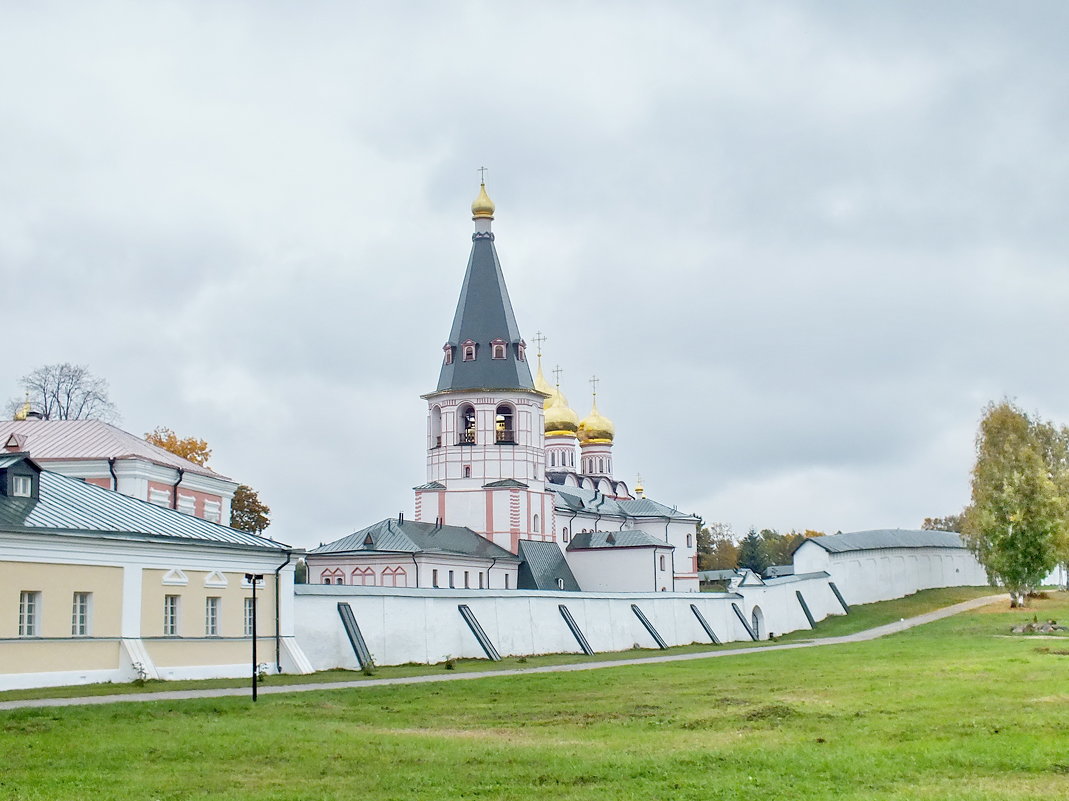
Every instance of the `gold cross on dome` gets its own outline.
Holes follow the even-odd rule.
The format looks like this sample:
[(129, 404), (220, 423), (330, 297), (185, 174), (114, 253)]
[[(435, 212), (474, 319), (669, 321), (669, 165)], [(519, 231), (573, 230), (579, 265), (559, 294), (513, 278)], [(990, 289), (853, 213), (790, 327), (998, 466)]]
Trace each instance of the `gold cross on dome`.
[(541, 331), (537, 331), (535, 337), (534, 335), (533, 340), (536, 344), (537, 348), (537, 355), (541, 358), (542, 352), (542, 344), (548, 339)]
[(562, 368), (558, 365), (552, 371), (554, 374), (557, 388), (559, 389), (561, 372), (563, 372)]
[(596, 399), (597, 391), (597, 386), (600, 381), (595, 374), (590, 380), (593, 390), (593, 395)]
[(487, 168), (483, 166), (477, 169), (480, 173), (481, 184), (485, 184), (485, 173), (487, 170)]

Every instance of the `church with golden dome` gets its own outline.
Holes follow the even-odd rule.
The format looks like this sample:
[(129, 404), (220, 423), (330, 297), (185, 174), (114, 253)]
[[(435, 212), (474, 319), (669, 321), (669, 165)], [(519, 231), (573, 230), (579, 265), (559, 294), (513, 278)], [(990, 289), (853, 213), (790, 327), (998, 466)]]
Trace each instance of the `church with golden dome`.
[(614, 423), (599, 410), (596, 378), (590, 413), (581, 420), (557, 384), (550, 384), (543, 373), (540, 334), (534, 376), (507, 289), (491, 226), (497, 209), (482, 182), (472, 207), (472, 246), (448, 338), (441, 349), (441, 364), (437, 387), (428, 393), (426, 481), (416, 486), (413, 520), (383, 521), (309, 553), (309, 581), (431, 588), (577, 590), (604, 592), (697, 592), (696, 518), (649, 498), (636, 485), (635, 492), (613, 474)]

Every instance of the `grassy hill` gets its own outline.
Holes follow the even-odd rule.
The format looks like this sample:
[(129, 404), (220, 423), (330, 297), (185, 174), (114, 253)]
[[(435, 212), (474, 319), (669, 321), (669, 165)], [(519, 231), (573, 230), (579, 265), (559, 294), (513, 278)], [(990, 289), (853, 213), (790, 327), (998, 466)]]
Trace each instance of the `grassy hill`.
[[(735, 799), (1014, 799), (1063, 797), (1069, 778), (1069, 639), (1009, 635), (1009, 626), (1032, 616), (1061, 618), (1069, 611), (1069, 598), (1058, 594), (1023, 613), (999, 604), (871, 642), (778, 652), (753, 652), (721, 659), (610, 668), (588, 672), (529, 675), (461, 682), (262, 696), (257, 706), (238, 698), (0, 712), (0, 798), (289, 799), (352, 798), (389, 799)], [(872, 625), (906, 616), (890, 604), (866, 610)], [(919, 609), (923, 596), (898, 602)]]

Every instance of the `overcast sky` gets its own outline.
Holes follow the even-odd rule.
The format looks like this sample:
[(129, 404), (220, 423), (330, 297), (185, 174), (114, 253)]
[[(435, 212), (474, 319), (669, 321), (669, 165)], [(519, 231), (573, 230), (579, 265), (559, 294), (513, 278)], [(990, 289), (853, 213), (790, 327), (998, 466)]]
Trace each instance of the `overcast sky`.
[(274, 538), (311, 547), (412, 507), (411, 487), (425, 481), (425, 393), (434, 389), (468, 254), (480, 164), (496, 207), (496, 242), (521, 330), (528, 341), (543, 330), (547, 368), (561, 364), (564, 391), (581, 416), (589, 412), (589, 376), (599, 375), (599, 409), (615, 422), (617, 478), (643, 476), (649, 496), (735, 527), (836, 530), (918, 526), (925, 516), (956, 512), (967, 502), (976, 426), (985, 402), (1007, 396), (1046, 418), (1069, 423), (1066, 355), (1069, 231), (1069, 5), (1062, 3), (617, 3), (357, 3), (353, 2), (0, 3), (0, 249), (6, 340), (0, 360), (0, 398), (19, 395), (18, 378), (41, 364), (71, 361), (107, 379), (124, 428), (140, 435), (160, 424), (210, 441), (215, 469), (257, 489), (272, 509)]

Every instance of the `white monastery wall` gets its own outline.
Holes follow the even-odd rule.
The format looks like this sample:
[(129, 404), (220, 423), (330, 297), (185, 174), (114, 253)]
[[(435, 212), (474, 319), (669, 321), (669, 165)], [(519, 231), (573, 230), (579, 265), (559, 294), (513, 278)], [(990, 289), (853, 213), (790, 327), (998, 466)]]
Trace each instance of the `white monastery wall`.
[(437, 663), (450, 658), (486, 658), (483, 651), (458, 610), (459, 604), (467, 604), (502, 657), (555, 653), (580, 653), (581, 649), (558, 608), (565, 604), (595, 653), (621, 651), (635, 647), (656, 648), (656, 642), (630, 607), (633, 603), (640, 608), (669, 646), (711, 642), (690, 607), (692, 603), (699, 609), (722, 643), (751, 640), (731, 606), (735, 603), (749, 622), (754, 604), (761, 607), (767, 630), (779, 634), (810, 627), (794, 592), (801, 589), (816, 621), (843, 611), (828, 587), (826, 575), (740, 589), (740, 593), (599, 593), (585, 592), (428, 590), (316, 585), (296, 585), (295, 616), (298, 644), (316, 670), (359, 667), (337, 611), (338, 602), (348, 602), (376, 664)]
[(827, 571), (849, 605), (864, 604), (906, 596), (923, 589), (959, 586), (980, 586), (988, 584), (986, 573), (970, 551), (959, 548), (890, 548), (830, 553), (814, 543), (806, 542), (794, 553), (795, 573)]

